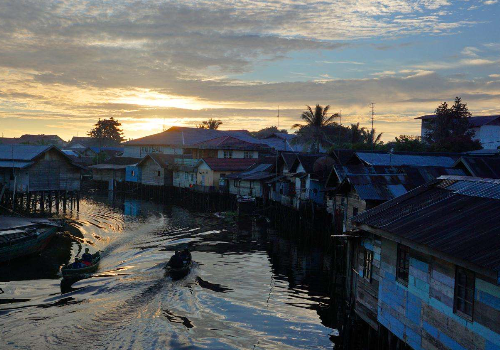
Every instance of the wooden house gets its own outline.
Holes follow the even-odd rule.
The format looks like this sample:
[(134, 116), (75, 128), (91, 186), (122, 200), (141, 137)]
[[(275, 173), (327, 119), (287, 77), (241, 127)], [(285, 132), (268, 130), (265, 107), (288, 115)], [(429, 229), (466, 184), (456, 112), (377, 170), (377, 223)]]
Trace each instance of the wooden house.
[(245, 171), (231, 174), (225, 176), (225, 181), (227, 181), (229, 193), (241, 196), (245, 196), (257, 198), (262, 198), (265, 200), (269, 200), (269, 186), (266, 181), (276, 177), (275, 170), (275, 160), (273, 156), (272, 158), (263, 159), (258, 163), (246, 170)]
[(199, 161), (197, 168), (197, 186), (201, 186), (203, 188), (208, 188), (219, 189), (221, 181), (226, 175), (246, 170), (258, 162), (258, 159), (252, 158), (204, 158)]
[(173, 180), (173, 186), (180, 188), (193, 188), (197, 183), (197, 176), (199, 159), (176, 158), (174, 159)]
[(126, 171), (127, 167), (138, 163), (140, 159), (132, 157), (114, 157), (102, 163), (94, 165), (89, 167), (92, 172), (92, 180), (99, 182), (124, 182), (126, 179)]
[(324, 154), (298, 154), (294, 162), (289, 171), (292, 175), (293, 181), (295, 182), (294, 187), (295, 190), (294, 207), (299, 208), (301, 204), (311, 201), (321, 206), (324, 206), (324, 189), (326, 180), (334, 163), (334, 159)]
[(145, 156), (137, 165), (139, 169), (140, 167), (141, 179), (140, 183), (144, 185), (161, 186), (173, 186), (173, 170), (174, 160), (176, 156), (168, 154), (153, 153)]
[(413, 349), (500, 349), (500, 229), (500, 181), (467, 177), (443, 176), (408, 193), (385, 203), (352, 219), (357, 230), (352, 234), (355, 250), (353, 282), (356, 315), (379, 333), (381, 342), (378, 348), (391, 349), (407, 347)]
[[(334, 165), (326, 182), (326, 201), (327, 211), (334, 215), (335, 227), (340, 228), (344, 231), (351, 229), (350, 218), (407, 192), (417, 187), (435, 179), (442, 175), (455, 175), (462, 176), (468, 174), (461, 169), (448, 166), (454, 164), (456, 157), (452, 157), (440, 155), (434, 156), (426, 154), (422, 155), (415, 154), (409, 155), (402, 154), (370, 153), (358, 152), (344, 164), (338, 163)], [(439, 166), (442, 160), (444, 165)]]
[(271, 149), (266, 145), (258, 143), (246, 141), (230, 135), (225, 135), (214, 139), (208, 140), (192, 145), (190, 152), (194, 158), (258, 158), (270, 153), (271, 153)]
[(8, 191), (15, 192), (58, 191), (80, 191), (81, 172), (82, 167), (76, 164), (65, 154), (61, 150), (54, 146), (9, 145), (0, 145), (0, 182)]

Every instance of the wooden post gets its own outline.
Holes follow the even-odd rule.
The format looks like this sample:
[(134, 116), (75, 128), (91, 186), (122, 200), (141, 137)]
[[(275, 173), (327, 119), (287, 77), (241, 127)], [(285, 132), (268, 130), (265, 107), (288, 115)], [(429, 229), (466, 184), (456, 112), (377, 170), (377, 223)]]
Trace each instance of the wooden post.
[(55, 194), (55, 204), (56, 212), (59, 213), (59, 203), (60, 195), (60, 191), (57, 191)]
[(78, 191), (76, 195), (77, 197), (76, 196), (76, 201), (77, 211), (79, 211), (79, 204), (80, 196), (80, 192)]
[(66, 213), (67, 205), (67, 191), (64, 191), (63, 196), (63, 212)]

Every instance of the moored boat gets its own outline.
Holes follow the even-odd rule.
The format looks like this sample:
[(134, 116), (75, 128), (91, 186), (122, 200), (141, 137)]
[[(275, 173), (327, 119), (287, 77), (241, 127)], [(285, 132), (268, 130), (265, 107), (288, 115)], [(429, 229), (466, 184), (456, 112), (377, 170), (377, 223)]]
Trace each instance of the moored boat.
[(67, 266), (62, 267), (61, 272), (64, 278), (75, 276), (79, 276), (91, 274), (97, 271), (99, 266), (100, 259), (101, 257), (99, 252), (97, 252), (92, 255), (92, 264), (88, 266), (76, 268), (73, 267), (73, 263), (69, 264), (65, 265)]
[(0, 216), (0, 263), (6, 262), (18, 258), (40, 252), (45, 248), (53, 237), (59, 230), (63, 226), (58, 222), (45, 219), (26, 218), (10, 217)]

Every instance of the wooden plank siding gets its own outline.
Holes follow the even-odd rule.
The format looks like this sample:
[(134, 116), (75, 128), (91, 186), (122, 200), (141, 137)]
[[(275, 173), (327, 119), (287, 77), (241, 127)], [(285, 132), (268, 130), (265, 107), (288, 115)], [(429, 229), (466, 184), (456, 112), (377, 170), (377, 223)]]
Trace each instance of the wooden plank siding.
[(69, 160), (53, 148), (47, 152), (43, 153), (40, 157), (34, 160), (34, 164), (25, 169), (16, 170), (16, 191), (20, 192), (47, 191), (80, 191), (81, 172), (80, 168), (72, 164)]
[(145, 185), (162, 186), (166, 185), (169, 182), (166, 178), (167, 171), (159, 165), (152, 159), (148, 157), (148, 158), (143, 161), (140, 166), (141, 170), (141, 183)]
[[(386, 239), (381, 239), (380, 266), (378, 273), (378, 291), (373, 291), (373, 286), (359, 275), (356, 282), (356, 313), (362, 313), (362, 318), (370, 318), (369, 324), (373, 323), (374, 302), (373, 298), (377, 298), (375, 315), (377, 323), (382, 325), (413, 349), (449, 349), (500, 350), (500, 287), (484, 276), (476, 274), (472, 322), (454, 313), (455, 265), (445, 260), (418, 252), (410, 248), (410, 257), (408, 285), (406, 286), (396, 280), (397, 243)], [(377, 247), (376, 239), (362, 239), (358, 250), (366, 249), (376, 251)], [(356, 270), (362, 271), (362, 260), (358, 258)], [(374, 277), (376, 269), (374, 265)]]

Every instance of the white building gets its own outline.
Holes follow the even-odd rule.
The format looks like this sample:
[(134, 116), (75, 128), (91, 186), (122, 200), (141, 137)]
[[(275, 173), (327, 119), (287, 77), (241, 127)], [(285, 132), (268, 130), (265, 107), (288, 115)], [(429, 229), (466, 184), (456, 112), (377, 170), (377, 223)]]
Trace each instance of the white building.
[[(475, 116), (469, 118), (470, 129), (474, 131), (474, 135), (473, 139), (479, 140), (484, 149), (497, 149), (500, 145), (500, 115), (493, 116)], [(436, 117), (435, 115), (425, 115), (415, 119), (421, 119), (421, 137), (423, 138), (429, 134), (431, 130), (433, 122)]]

